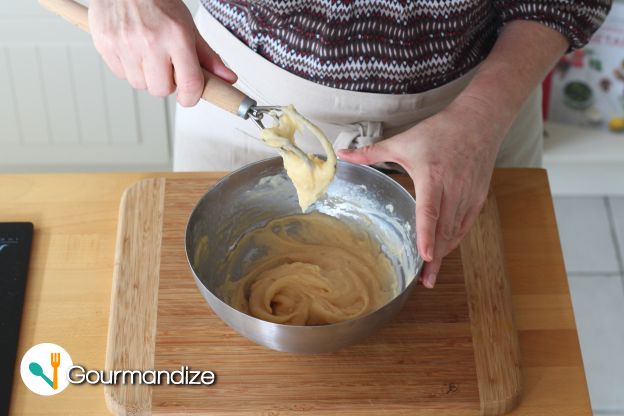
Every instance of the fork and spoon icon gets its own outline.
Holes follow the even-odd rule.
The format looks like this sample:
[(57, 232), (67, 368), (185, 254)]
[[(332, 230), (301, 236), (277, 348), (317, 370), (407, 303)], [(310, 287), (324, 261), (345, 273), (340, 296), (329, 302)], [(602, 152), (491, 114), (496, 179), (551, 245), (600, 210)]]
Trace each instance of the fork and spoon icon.
[(44, 374), (43, 370), (40, 364), (36, 362), (31, 362), (29, 365), (29, 369), (32, 374), (36, 376), (40, 377), (54, 390), (58, 389), (58, 368), (60, 364), (60, 353), (51, 353), (51, 365), (53, 368), (53, 375), (52, 380)]

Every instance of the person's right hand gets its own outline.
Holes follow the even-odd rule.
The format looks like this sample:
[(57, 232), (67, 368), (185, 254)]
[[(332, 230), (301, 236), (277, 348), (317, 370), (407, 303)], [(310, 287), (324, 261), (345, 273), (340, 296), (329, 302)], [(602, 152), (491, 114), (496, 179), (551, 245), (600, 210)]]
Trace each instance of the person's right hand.
[(184, 106), (194, 106), (201, 97), (205, 81), (202, 68), (231, 83), (235, 82), (237, 78), (236, 74), (226, 67), (218, 56), (203, 39), (196, 28), (189, 10), (181, 0), (92, 0), (89, 9), (89, 27), (96, 48), (115, 75), (120, 78), (128, 80), (131, 86), (137, 89), (147, 89), (151, 95), (164, 96), (171, 94), (177, 88), (177, 102)]

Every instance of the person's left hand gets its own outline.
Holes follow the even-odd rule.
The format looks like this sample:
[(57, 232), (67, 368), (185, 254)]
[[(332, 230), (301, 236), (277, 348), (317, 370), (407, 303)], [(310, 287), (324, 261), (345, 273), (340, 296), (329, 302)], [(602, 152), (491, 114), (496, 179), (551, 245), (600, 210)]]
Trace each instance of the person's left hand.
[(365, 148), (354, 150), (344, 150), (337, 152), (340, 159), (355, 163), (372, 164), (383, 162), (394, 162), (399, 164), (407, 171), (414, 183), (416, 198), (416, 227), (418, 251), (426, 262), (420, 278), (426, 287), (432, 288), (435, 283), (442, 259), (455, 248), (474, 223), (485, 202), (498, 150), (509, 124), (496, 119), (495, 112), (490, 112), (479, 100), (470, 100), (459, 103), (455, 102), (439, 113), (424, 120), (409, 130)]

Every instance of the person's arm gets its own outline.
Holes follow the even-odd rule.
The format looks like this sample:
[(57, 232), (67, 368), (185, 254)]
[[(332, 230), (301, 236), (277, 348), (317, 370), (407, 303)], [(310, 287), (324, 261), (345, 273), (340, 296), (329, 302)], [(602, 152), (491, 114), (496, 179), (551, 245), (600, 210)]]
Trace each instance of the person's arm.
[(473, 107), (475, 111), (481, 111), (483, 118), (496, 122), (500, 133), (490, 139), (500, 143), (530, 93), (539, 86), (543, 79), (570, 46), (567, 39), (559, 33), (539, 23), (522, 20), (515, 20), (504, 26), (491, 52), (478, 69), (474, 77), (467, 86), (452, 103), (450, 107), (468, 108)]
[(416, 197), (417, 247), (426, 262), (421, 278), (426, 287), (433, 287), (443, 258), (456, 247), (472, 226), (485, 201), (498, 150), (517, 113), (528, 96), (570, 45), (562, 34), (539, 23), (515, 19), (504, 26), (494, 47), (464, 91), (445, 109), (408, 130), (393, 137), (363, 149), (338, 152), (341, 159), (358, 163), (372, 164), (387, 161), (395, 162), (404, 167), (414, 181)]
[(226, 67), (218, 56), (202, 38), (195, 25), (188, 9), (181, 0), (92, 0), (89, 9), (89, 27), (96, 48), (114, 74), (121, 79), (126, 79), (135, 89), (146, 89), (154, 96), (167, 96), (177, 89), (177, 101), (184, 106), (191, 106), (196, 104), (200, 98), (205, 82), (202, 68), (231, 83), (236, 82), (236, 75)]

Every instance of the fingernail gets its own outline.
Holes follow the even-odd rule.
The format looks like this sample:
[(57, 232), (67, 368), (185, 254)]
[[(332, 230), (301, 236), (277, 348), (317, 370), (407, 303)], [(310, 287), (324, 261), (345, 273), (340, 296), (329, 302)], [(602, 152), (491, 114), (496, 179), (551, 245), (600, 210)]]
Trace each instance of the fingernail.
[(336, 152), (336, 156), (340, 161), (343, 157), (348, 158), (353, 151), (354, 150), (346, 149), (341, 149)]
[(433, 251), (431, 246), (430, 246), (426, 248), (425, 253), (426, 256), (428, 261), (432, 261), (433, 259)]
[(436, 282), (437, 276), (435, 273), (430, 273), (426, 278), (424, 282), (424, 285), (428, 288), (433, 288)]

